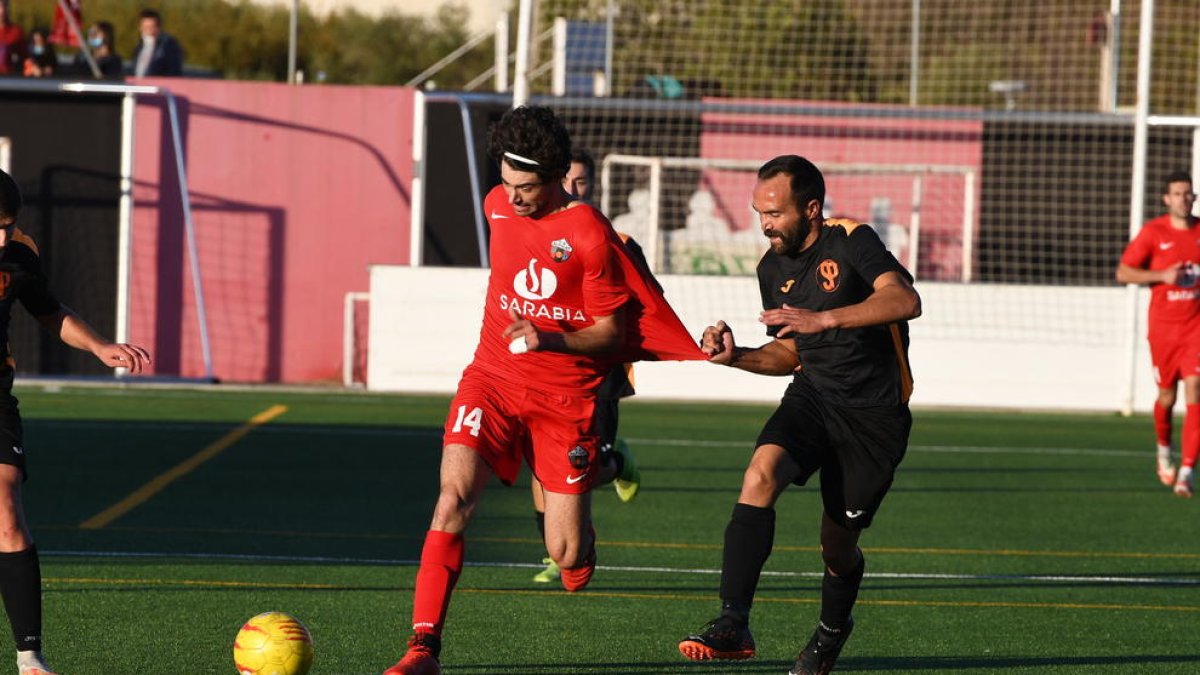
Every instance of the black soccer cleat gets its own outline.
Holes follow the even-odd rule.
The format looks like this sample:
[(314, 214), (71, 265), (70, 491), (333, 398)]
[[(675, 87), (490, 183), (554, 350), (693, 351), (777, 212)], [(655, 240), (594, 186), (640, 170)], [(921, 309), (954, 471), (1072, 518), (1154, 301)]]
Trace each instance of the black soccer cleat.
[(695, 661), (718, 660), (742, 660), (752, 658), (755, 653), (755, 644), (747, 623), (737, 622), (729, 617), (722, 616), (707, 623), (698, 633), (687, 637), (679, 643), (678, 648), (682, 656)]
[(819, 623), (810, 640), (798, 656), (793, 667), (788, 675), (827, 675), (831, 672), (842, 649), (849, 637), (854, 627), (853, 617), (849, 617), (844, 628), (834, 631)]

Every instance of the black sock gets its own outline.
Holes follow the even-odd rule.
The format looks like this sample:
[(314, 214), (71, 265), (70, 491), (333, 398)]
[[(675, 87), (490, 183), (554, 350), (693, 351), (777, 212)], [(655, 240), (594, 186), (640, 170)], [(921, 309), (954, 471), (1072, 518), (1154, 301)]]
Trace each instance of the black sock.
[(821, 621), (826, 627), (835, 630), (839, 630), (845, 627), (857, 598), (858, 593), (865, 570), (865, 559), (859, 550), (859, 562), (854, 570), (845, 576), (833, 576), (826, 567), (822, 583), (822, 596)]
[(9, 553), (0, 553), (0, 594), (12, 629), (17, 650), (22, 651), (32, 650), (41, 651), (42, 609), (40, 564), (36, 547), (32, 546), (22, 551)]
[(614, 468), (612, 480), (620, 479), (624, 470), (624, 457), (621, 453), (610, 450), (602, 453), (601, 459), (602, 464), (611, 464)]
[(722, 603), (722, 616), (729, 616), (743, 622), (748, 621), (750, 609), (762, 568), (771, 552), (773, 544), (775, 520), (775, 510), (738, 503), (734, 508), (725, 535), (720, 592)]
[(544, 545), (545, 545), (545, 513), (540, 511), (535, 511), (535, 516), (537, 527)]

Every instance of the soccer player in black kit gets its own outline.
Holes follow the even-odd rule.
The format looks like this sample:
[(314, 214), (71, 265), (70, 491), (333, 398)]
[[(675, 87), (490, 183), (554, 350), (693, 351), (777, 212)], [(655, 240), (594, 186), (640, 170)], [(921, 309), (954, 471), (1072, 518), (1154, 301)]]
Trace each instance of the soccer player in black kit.
[(819, 541), (824, 564), (819, 624), (797, 658), (790, 675), (828, 674), (853, 628), (852, 610), (863, 577), (865, 561), (857, 543), (862, 530), (871, 524), (906, 450), (911, 424), (908, 402), (913, 382), (907, 358), (908, 320), (921, 315), (921, 304), (910, 275), (887, 250), (871, 227), (847, 220), (822, 220), (825, 187), (821, 172), (805, 158), (788, 154), (771, 160), (760, 168), (752, 203), (771, 246), (756, 268), (764, 310), (759, 317), (773, 340), (755, 349), (736, 346), (731, 329), (722, 321), (705, 329), (700, 343), (712, 362), (766, 375), (794, 375), (780, 405), (761, 430), (725, 535), (720, 593), (721, 615), (679, 643), (680, 653), (692, 660), (752, 658), (756, 650), (749, 628), (750, 609), (760, 573), (773, 545), (776, 501), (789, 484), (803, 485), (819, 471), (823, 507)]
[(22, 428), (17, 399), (11, 395), (15, 365), (8, 349), (8, 329), (13, 306), (19, 301), (37, 320), (43, 328), (70, 346), (91, 353), (107, 366), (127, 368), (130, 373), (140, 373), (151, 359), (142, 347), (108, 341), (53, 296), (41, 268), (36, 243), (15, 226), (23, 202), (18, 186), (10, 175), (0, 169), (0, 520), (0, 595), (16, 641), (19, 675), (55, 675), (42, 657), (42, 611), (40, 567), (38, 553), (26, 524), (21, 503), (21, 487), (26, 477)]

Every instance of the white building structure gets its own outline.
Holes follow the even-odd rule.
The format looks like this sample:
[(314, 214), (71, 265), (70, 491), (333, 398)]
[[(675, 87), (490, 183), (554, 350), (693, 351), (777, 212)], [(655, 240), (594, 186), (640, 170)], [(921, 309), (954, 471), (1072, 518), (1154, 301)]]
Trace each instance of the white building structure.
[[(497, 16), (512, 6), (512, 0), (300, 0), (301, 4), (314, 13), (323, 15), (335, 10), (352, 8), (364, 14), (379, 15), (388, 12), (404, 14), (433, 15), (442, 6), (448, 4), (458, 4), (466, 7), (470, 11), (469, 29), (474, 33), (494, 26)], [(259, 4), (291, 5), (294, 0), (253, 0)]]

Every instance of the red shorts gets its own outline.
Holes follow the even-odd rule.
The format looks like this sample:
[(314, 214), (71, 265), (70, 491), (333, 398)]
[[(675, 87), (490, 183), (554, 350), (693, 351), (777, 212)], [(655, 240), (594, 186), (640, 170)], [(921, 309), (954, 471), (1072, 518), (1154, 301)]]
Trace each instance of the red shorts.
[(1173, 388), (1181, 378), (1200, 376), (1200, 334), (1183, 328), (1173, 329), (1159, 329), (1150, 334), (1149, 345), (1156, 383), (1161, 388)]
[(590, 394), (571, 394), (547, 391), (500, 380), (470, 365), (463, 374), (444, 426), (444, 444), (462, 444), (474, 449), (505, 484), (512, 485), (518, 477), (522, 456), (545, 489), (554, 493), (581, 494), (591, 489), (599, 467), (595, 460), (599, 443), (593, 425), (595, 398)]

